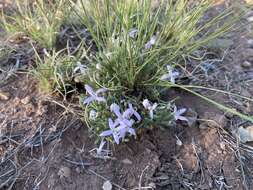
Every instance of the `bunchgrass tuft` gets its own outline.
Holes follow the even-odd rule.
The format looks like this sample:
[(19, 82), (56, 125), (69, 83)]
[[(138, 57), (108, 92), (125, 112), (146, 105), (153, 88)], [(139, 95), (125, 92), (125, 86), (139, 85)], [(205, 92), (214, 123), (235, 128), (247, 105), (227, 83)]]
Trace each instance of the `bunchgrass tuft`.
[(32, 0), (15, 0), (16, 9), (13, 14), (8, 15), (3, 13), (1, 17), (3, 27), (9, 34), (18, 33), (23, 33), (28, 36), (33, 40), (39, 43), (43, 47), (50, 49), (55, 45), (56, 40), (60, 27), (64, 21), (68, 16), (69, 12), (69, 8), (67, 5), (67, 0), (57, 0), (56, 2), (40, 0), (30, 1)]
[[(97, 0), (93, 1), (84, 0), (80, 2), (81, 8), (77, 13), (82, 19), (83, 23), (88, 29), (98, 49), (98, 51), (94, 57), (90, 65), (91, 73), (97, 73), (95, 79), (98, 85), (111, 89), (116, 89), (120, 93), (125, 92), (129, 94), (142, 94), (142, 96), (149, 96), (155, 98), (157, 85), (162, 75), (166, 73), (166, 65), (173, 67), (177, 65), (183, 57), (189, 55), (195, 50), (201, 47), (211, 40), (223, 34), (231, 27), (230, 21), (210, 33), (206, 32), (203, 36), (203, 32), (212, 27), (216, 26), (222, 19), (230, 14), (230, 12), (225, 12), (210, 20), (200, 24), (205, 13), (208, 9), (210, 5), (207, 1), (203, 1), (193, 7), (189, 8), (188, 1), (183, 0), (175, 1), (165, 1), (155, 8), (152, 5), (152, 1), (134, 1), (130, 0), (126, 1), (108, 1), (110, 0), (101, 1)], [(100, 64), (101, 70), (96, 69), (96, 64)]]
[(67, 95), (75, 90), (75, 84), (74, 79), (78, 76), (75, 72), (75, 68), (76, 68), (79, 61), (79, 56), (74, 56), (70, 54), (70, 52), (65, 49), (56, 52), (55, 50), (48, 53), (44, 48), (43, 56), (39, 55), (37, 51), (34, 49), (36, 53), (36, 66), (31, 72), (39, 82), (39, 86), (41, 90), (47, 93), (54, 93), (62, 95), (65, 99)]

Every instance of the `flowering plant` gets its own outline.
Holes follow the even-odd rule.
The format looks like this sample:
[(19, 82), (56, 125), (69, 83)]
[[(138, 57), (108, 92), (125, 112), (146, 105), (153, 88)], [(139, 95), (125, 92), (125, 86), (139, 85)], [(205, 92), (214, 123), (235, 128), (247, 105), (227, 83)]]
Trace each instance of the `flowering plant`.
[(139, 129), (155, 126), (170, 126), (177, 122), (183, 122), (188, 123), (188, 118), (184, 115), (188, 112), (186, 108), (178, 108), (173, 101), (164, 102), (161, 97), (165, 90), (164, 87), (177, 87), (184, 72), (179, 65), (181, 60), (208, 41), (212, 40), (228, 29), (226, 24), (206, 35), (202, 38), (200, 34), (203, 29), (217, 22), (221, 17), (214, 18), (206, 25), (199, 24), (205, 12), (210, 7), (208, 1), (202, 1), (198, 4), (194, 4), (191, 10), (188, 9), (188, 4), (186, 0), (179, 0), (175, 3), (173, 0), (163, 1), (157, 7), (153, 7), (152, 0), (118, 0), (120, 1), (80, 0), (81, 6), (76, 9), (77, 14), (89, 31), (95, 46), (96, 52), (92, 52), (86, 61), (87, 65), (83, 73), (85, 76), (82, 82), (85, 84), (86, 96), (81, 101), (85, 111), (85, 120), (90, 129), (97, 135), (101, 142), (98, 153), (100, 153), (106, 141), (114, 142), (118, 144), (127, 140), (131, 136), (136, 138), (141, 130)]

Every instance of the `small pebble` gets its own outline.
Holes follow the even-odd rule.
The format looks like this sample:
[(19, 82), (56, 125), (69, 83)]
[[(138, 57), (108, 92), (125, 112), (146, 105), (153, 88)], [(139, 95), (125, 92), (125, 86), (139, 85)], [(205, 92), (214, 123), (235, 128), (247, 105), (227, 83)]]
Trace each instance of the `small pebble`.
[(251, 16), (247, 18), (248, 22), (253, 22), (253, 16)]
[(176, 136), (177, 141), (176, 139), (176, 145), (181, 146), (183, 145), (182, 141)]
[(1, 92), (0, 90), (0, 100), (5, 100), (5, 101), (9, 100), (10, 96), (11, 95), (7, 92)]
[(69, 178), (71, 176), (71, 172), (70, 168), (64, 166), (62, 167), (61, 167), (57, 174), (59, 174), (57, 175), (61, 178), (66, 177), (64, 178)]
[(110, 181), (106, 181), (103, 185), (103, 187), (102, 185), (103, 190), (112, 190), (112, 185)]
[(28, 96), (26, 97), (22, 99), (21, 98), (21, 103), (25, 105), (27, 105), (30, 101), (30, 97)]
[(81, 173), (81, 171), (80, 167), (78, 167), (74, 170), (79, 174)]
[(220, 148), (223, 150), (227, 149), (226, 148), (226, 146), (224, 142), (221, 142), (220, 144)]
[(179, 139), (177, 139), (176, 143), (178, 146), (182, 146), (183, 144), (181, 140)]
[(156, 184), (153, 182), (151, 182), (151, 184), (150, 182), (148, 186), (152, 188), (152, 189), (156, 189)]
[(122, 160), (122, 163), (128, 165), (134, 164), (132, 162), (132, 161), (126, 158), (127, 159)]
[(253, 48), (253, 39), (250, 39), (247, 41), (249, 48)]
[(240, 65), (245, 68), (249, 68), (253, 65), (248, 61), (245, 61)]

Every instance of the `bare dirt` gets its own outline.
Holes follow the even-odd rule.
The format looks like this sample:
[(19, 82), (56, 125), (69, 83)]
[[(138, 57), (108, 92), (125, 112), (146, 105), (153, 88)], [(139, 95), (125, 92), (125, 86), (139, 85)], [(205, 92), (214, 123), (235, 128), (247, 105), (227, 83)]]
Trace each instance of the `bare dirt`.
[[(26, 189), (57, 190), (72, 189), (97, 190), (101, 189), (106, 180), (113, 184), (113, 189), (122, 189), (128, 190), (132, 189), (185, 190), (189, 189), (210, 190), (244, 190), (253, 190), (253, 150), (250, 144), (240, 144), (233, 131), (240, 126), (249, 124), (230, 114), (221, 111), (205, 101), (191, 94), (175, 89), (166, 94), (166, 98), (171, 99), (175, 97), (179, 97), (177, 104), (191, 109), (198, 114), (197, 121), (190, 127), (179, 123), (174, 127), (168, 129), (156, 128), (152, 130), (146, 130), (142, 136), (115, 147), (108, 147), (112, 151), (110, 159), (95, 158), (91, 150), (97, 147), (94, 138), (90, 136), (87, 128), (80, 119), (54, 103), (44, 94), (39, 91), (36, 81), (30, 74), (15, 72), (17, 74), (0, 83), (0, 189), (12, 189), (17, 190)], [(191, 84), (205, 84), (205, 86), (214, 86), (221, 89), (239, 93), (252, 98), (253, 65), (245, 67), (244, 60), (253, 64), (253, 48), (248, 44), (248, 40), (252, 38), (246, 27), (245, 32), (235, 33), (230, 37), (234, 44), (226, 53), (226, 59), (213, 62), (214, 68), (206, 71), (205, 62), (201, 63), (204, 69), (200, 69), (194, 78), (189, 79)], [(234, 107), (241, 112), (252, 114), (252, 103), (221, 94), (202, 91), (202, 93), (217, 101)], [(30, 64), (28, 60), (21, 69), (25, 68)], [(11, 64), (17, 64), (12, 58)]]

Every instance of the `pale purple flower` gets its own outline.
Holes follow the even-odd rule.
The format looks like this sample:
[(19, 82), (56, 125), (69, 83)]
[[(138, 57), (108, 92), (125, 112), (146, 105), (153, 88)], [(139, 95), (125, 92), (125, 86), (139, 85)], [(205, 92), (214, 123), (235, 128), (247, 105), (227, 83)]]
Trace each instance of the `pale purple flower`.
[(156, 103), (153, 104), (151, 103), (150, 102), (148, 99), (144, 99), (146, 100), (143, 100), (142, 105), (143, 103), (144, 108), (148, 110), (149, 112), (150, 118), (153, 119), (154, 115), (154, 110), (157, 108), (158, 104)]
[(161, 80), (168, 80), (172, 83), (175, 84), (175, 79), (178, 78), (179, 74), (179, 72), (175, 71), (171, 66), (167, 65), (167, 69), (168, 73), (163, 75), (162, 74)]
[(124, 125), (124, 124), (128, 126), (132, 126), (130, 121), (128, 120), (134, 115), (138, 121), (139, 122), (141, 121), (141, 117), (139, 113), (133, 108), (132, 104), (129, 103), (128, 106), (129, 106), (128, 109), (126, 109), (123, 113), (123, 115), (120, 111), (120, 106), (114, 103), (110, 106), (110, 108), (111, 112), (115, 112), (113, 113), (118, 117), (117, 119), (120, 124)]
[(136, 135), (135, 131), (132, 127), (135, 121), (130, 117), (135, 116), (137, 120), (137, 121), (141, 121), (141, 117), (139, 113), (133, 108), (132, 104), (129, 103), (128, 106), (129, 106), (122, 114), (120, 111), (120, 106), (114, 103), (110, 106), (111, 111), (117, 116), (117, 117), (115, 121), (116, 124), (119, 124), (118, 130), (121, 138), (124, 138), (126, 134), (126, 133), (130, 133), (132, 135)]
[(105, 131), (100, 134), (101, 137), (105, 137), (110, 136), (112, 135), (116, 144), (119, 144), (120, 136), (120, 134), (118, 128), (116, 128), (118, 124), (117, 122), (113, 122), (113, 121), (110, 117), (108, 121), (110, 129)]
[(82, 73), (80, 74), (85, 74), (86, 73), (88, 68), (87, 67), (86, 65), (83, 65), (79, 62), (77, 62), (77, 66), (74, 68), (73, 72), (76, 73), (79, 71)]
[(151, 49), (153, 45), (155, 45), (157, 38), (157, 36), (153, 35), (155, 36), (152, 36), (150, 40), (145, 44), (145, 48), (146, 50)]
[(120, 138), (125, 138), (125, 137), (127, 133), (131, 133), (129, 134), (132, 135), (136, 136), (136, 134), (135, 129), (131, 127), (134, 123), (134, 120), (130, 120), (131, 124), (131, 126), (121, 125), (117, 128), (119, 132)]
[(134, 109), (131, 103), (128, 104), (129, 108), (123, 113), (127, 112), (128, 112), (128, 113), (130, 116), (130, 118), (133, 114), (135, 116), (138, 122), (142, 121), (141, 120), (141, 117), (139, 113)]
[(130, 38), (131, 37), (133, 39), (137, 37), (138, 29), (134, 28), (130, 30), (128, 34)]
[(107, 90), (103, 88), (99, 89), (95, 92), (94, 91), (89, 85), (85, 85), (86, 92), (91, 96), (87, 98), (86, 98), (83, 103), (85, 106), (85, 104), (89, 104), (94, 101), (102, 102), (106, 102), (105, 98), (98, 95), (101, 93), (105, 92)]
[(183, 121), (187, 121), (189, 120), (185, 117), (181, 115), (183, 114), (186, 112), (186, 108), (184, 108), (177, 110), (177, 108), (178, 107), (174, 106), (174, 111), (173, 112), (175, 120), (175, 121), (179, 120)]
[(111, 111), (114, 112), (114, 113), (117, 117), (116, 122), (120, 124), (120, 125), (124, 127), (128, 126), (130, 127), (132, 126), (132, 122), (129, 120), (131, 116), (128, 110), (127, 110), (122, 114), (120, 111), (120, 107), (115, 103), (113, 103), (110, 107)]
[(97, 155), (101, 155), (103, 148), (106, 143), (106, 142), (103, 138), (99, 146), (100, 147), (96, 149), (97, 153)]

